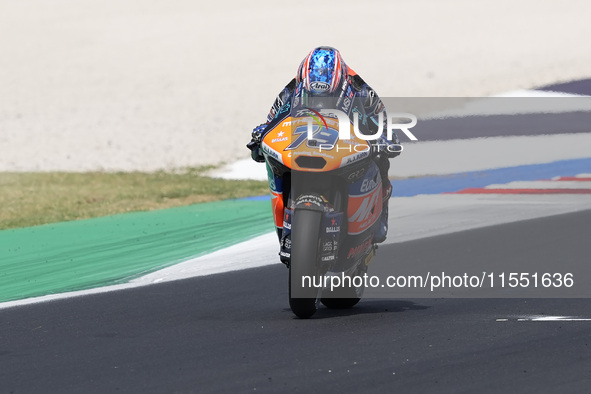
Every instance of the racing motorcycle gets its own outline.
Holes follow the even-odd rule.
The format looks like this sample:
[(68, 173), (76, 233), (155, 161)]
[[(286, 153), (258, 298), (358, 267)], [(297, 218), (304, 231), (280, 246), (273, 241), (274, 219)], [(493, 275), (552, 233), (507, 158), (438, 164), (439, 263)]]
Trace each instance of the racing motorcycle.
[(348, 138), (340, 138), (341, 118), (332, 115), (330, 110), (292, 105), (288, 102), (267, 126), (258, 140), (248, 145), (251, 150), (260, 149), (261, 158), (266, 162), (272, 201), (273, 214), (280, 244), (280, 259), (289, 269), (289, 304), (294, 314), (301, 318), (309, 318), (316, 312), (318, 300), (328, 308), (349, 308), (357, 304), (362, 296), (364, 288), (363, 281), (358, 280), (365, 274), (377, 248), (374, 238), (379, 228), (383, 205), (382, 179), (375, 158), (379, 152), (370, 140), (361, 139), (353, 131), (355, 121), (347, 124), (351, 131)]

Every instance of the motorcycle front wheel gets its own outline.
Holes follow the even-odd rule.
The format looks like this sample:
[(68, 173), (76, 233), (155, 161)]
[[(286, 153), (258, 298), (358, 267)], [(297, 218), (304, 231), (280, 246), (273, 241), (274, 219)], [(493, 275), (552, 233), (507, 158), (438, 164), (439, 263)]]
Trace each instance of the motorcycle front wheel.
[(300, 209), (295, 211), (293, 215), (291, 239), (292, 240), (291, 251), (291, 261), (289, 271), (289, 301), (290, 307), (294, 314), (301, 318), (309, 318), (317, 311), (317, 299), (319, 288), (314, 286), (314, 278), (320, 281), (319, 270), (317, 264), (319, 253), (320, 226), (322, 218), (322, 212), (318, 211)]

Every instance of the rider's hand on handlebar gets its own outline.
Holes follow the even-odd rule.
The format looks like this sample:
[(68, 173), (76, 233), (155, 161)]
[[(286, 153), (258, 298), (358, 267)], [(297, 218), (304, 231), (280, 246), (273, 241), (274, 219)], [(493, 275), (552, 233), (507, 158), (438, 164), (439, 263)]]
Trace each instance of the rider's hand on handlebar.
[(386, 137), (382, 136), (376, 141), (380, 152), (384, 152), (388, 158), (393, 158), (399, 156), (402, 151), (402, 147), (395, 141), (389, 141)]
[(264, 130), (267, 126), (267, 124), (261, 124), (253, 129), (251, 136), (251, 141), (260, 143), (262, 138), (262, 134)]
[(268, 124), (261, 124), (253, 129), (251, 136), (251, 141), (247, 144), (247, 148), (251, 150), (251, 156), (254, 161), (259, 162), (264, 162), (264, 157), (262, 153), (260, 148), (260, 144), (262, 139), (262, 134), (267, 125)]

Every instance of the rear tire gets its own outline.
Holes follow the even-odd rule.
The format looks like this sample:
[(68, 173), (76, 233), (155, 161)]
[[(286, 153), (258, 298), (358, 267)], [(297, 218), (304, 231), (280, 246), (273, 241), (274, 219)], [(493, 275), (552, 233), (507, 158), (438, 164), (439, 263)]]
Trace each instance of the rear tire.
[(324, 291), (325, 296), (321, 298), (322, 304), (331, 309), (345, 309), (350, 308), (354, 306), (360, 301), (361, 297), (357, 296), (357, 291), (355, 288), (345, 287), (340, 287), (342, 288), (337, 288), (332, 291), (328, 290)]
[(323, 305), (324, 305), (328, 308), (333, 309), (346, 309), (351, 308), (357, 304), (361, 300), (358, 298), (323, 298), (321, 301)]
[(289, 271), (289, 301), (290, 307), (294, 314), (301, 318), (309, 318), (317, 311), (317, 299), (319, 288), (312, 286), (302, 287), (302, 277), (318, 278), (319, 272), (318, 265), (320, 230), (320, 226), (323, 212), (301, 209), (294, 211), (292, 222), (292, 229), (291, 238), (292, 242), (291, 251), (291, 261)]
[[(360, 301), (364, 291), (364, 284), (358, 287), (352, 286), (343, 286), (335, 288), (331, 291), (330, 289), (324, 289), (321, 300), (322, 304), (331, 309), (345, 309), (353, 307)], [(367, 265), (361, 264), (356, 270), (355, 275), (361, 277), (367, 272)]]

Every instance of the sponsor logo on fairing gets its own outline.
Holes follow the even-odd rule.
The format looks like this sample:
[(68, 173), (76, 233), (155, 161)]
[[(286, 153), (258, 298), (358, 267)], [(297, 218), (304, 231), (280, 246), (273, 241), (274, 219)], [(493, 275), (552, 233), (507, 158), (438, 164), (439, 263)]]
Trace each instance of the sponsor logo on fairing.
[(361, 255), (371, 247), (373, 238), (373, 234), (370, 238), (361, 244), (357, 246), (350, 249), (347, 256), (347, 259), (359, 257)]
[(360, 170), (355, 171), (348, 175), (347, 179), (351, 182), (352, 182), (360, 178), (365, 172), (365, 168), (358, 169)]
[(267, 155), (272, 157), (277, 160), (280, 160), (280, 156), (278, 152), (272, 149), (265, 144), (263, 144), (261, 145), (263, 152), (263, 153), (267, 154)]
[(349, 197), (350, 204), (348, 208), (348, 221), (349, 225), (348, 230), (348, 234), (358, 234), (364, 231), (375, 223), (381, 215), (382, 197), (382, 193), (381, 188), (377, 187), (374, 190), (367, 194), (357, 197)]
[[(367, 151), (363, 151), (347, 157), (343, 159), (344, 163), (345, 164), (349, 164), (360, 160), (370, 155)], [(365, 148), (369, 148), (366, 145)], [(338, 145), (337, 147), (337, 152), (338, 150)], [(347, 150), (345, 149), (340, 149), (343, 150)], [(351, 146), (348, 147), (351, 148)]]
[(290, 138), (287, 136), (283, 137), (284, 133), (285, 132), (281, 131), (277, 133), (276, 138), (272, 139), (271, 142), (274, 143), (279, 142), (286, 141)]
[(365, 193), (373, 190), (380, 184), (380, 180), (370, 179), (364, 179), (360, 188), (360, 193)]

